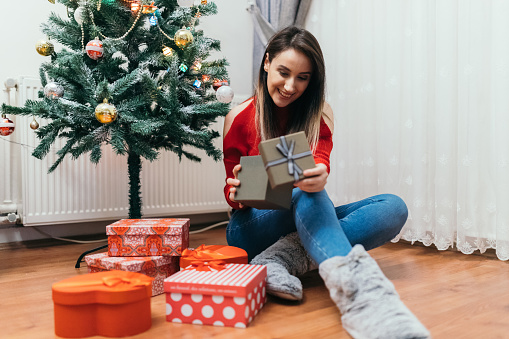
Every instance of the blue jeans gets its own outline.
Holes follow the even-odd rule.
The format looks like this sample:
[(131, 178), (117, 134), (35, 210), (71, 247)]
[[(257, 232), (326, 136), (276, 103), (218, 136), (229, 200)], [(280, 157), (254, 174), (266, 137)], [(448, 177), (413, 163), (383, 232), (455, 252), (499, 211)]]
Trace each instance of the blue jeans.
[(293, 188), (291, 210), (261, 210), (250, 208), (234, 211), (227, 227), (227, 240), (229, 245), (242, 248), (247, 251), (249, 260), (276, 242), (282, 237), (292, 232), (298, 231), (302, 244), (314, 261), (319, 264), (328, 258), (347, 255), (355, 244), (362, 244), (367, 251), (382, 245), (394, 238), (400, 231), (407, 220), (408, 212), (406, 205), (402, 199), (394, 195), (388, 194), (377, 195), (363, 200), (345, 205), (334, 207), (325, 190), (315, 193), (309, 193), (302, 191), (298, 188)]

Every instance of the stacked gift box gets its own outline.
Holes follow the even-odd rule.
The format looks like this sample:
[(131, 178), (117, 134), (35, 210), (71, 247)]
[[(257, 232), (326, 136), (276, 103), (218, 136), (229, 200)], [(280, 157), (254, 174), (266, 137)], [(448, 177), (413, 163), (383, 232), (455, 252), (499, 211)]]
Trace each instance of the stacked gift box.
[(85, 259), (88, 266), (88, 272), (91, 273), (115, 270), (137, 272), (148, 276), (154, 278), (152, 285), (152, 296), (155, 296), (164, 293), (163, 282), (165, 278), (175, 273), (179, 270), (179, 257), (175, 256), (158, 256), (136, 257), (110, 257), (106, 251), (102, 253), (87, 255)]
[(122, 219), (106, 227), (106, 233), (108, 237), (108, 252), (88, 255), (85, 258), (89, 273), (113, 270), (131, 271), (141, 273), (153, 278), (152, 291), (153, 296), (164, 293), (163, 280), (179, 270), (179, 259), (183, 250), (187, 249), (189, 244), (189, 228), (190, 220), (185, 218), (177, 219)]
[(122, 219), (106, 227), (106, 233), (108, 236), (108, 255), (113, 257), (152, 256), (164, 255), (167, 256), (180, 256), (183, 249), (188, 248), (189, 242), (189, 230), (190, 220), (185, 218), (177, 219)]

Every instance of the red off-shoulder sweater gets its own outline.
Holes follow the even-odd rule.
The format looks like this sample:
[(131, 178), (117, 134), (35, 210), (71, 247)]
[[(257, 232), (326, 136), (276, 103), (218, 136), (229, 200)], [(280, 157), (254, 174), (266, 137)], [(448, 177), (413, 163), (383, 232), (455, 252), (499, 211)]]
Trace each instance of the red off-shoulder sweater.
[[(223, 140), (223, 144), (224, 162), (226, 174), (226, 178), (234, 178), (233, 169), (240, 161), (241, 156), (250, 156), (259, 155), (258, 145), (260, 142), (260, 136), (257, 132), (255, 124), (255, 105), (253, 99), (249, 99), (250, 103), (235, 117), (230, 128), (225, 136)], [(332, 133), (322, 117), (320, 124), (320, 132), (317, 146), (313, 154), (315, 163), (324, 163), (327, 167), (327, 171), (330, 172), (330, 154), (333, 146)], [(288, 110), (282, 109), (278, 111), (279, 123), (281, 132), (280, 135), (284, 135), (286, 122), (288, 121)], [(224, 188), (224, 192), (227, 203), (234, 209), (240, 209), (239, 204), (231, 201), (229, 198), (229, 190), (231, 186), (226, 184)]]

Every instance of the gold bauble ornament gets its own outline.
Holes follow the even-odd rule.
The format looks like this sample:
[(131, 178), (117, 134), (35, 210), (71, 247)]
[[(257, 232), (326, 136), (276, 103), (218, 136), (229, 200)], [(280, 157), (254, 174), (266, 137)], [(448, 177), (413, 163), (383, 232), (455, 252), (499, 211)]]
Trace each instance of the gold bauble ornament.
[(48, 40), (42, 39), (36, 42), (36, 50), (40, 55), (47, 56), (51, 55), (54, 51), (54, 45)]
[(190, 31), (186, 29), (180, 29), (175, 33), (174, 37), (174, 41), (177, 46), (181, 48), (185, 47), (187, 44), (192, 43), (194, 39)]
[(55, 4), (55, 0), (48, 0), (50, 3)]
[(39, 124), (35, 119), (35, 117), (34, 117), (32, 122), (30, 124), (30, 128), (34, 130), (38, 129), (39, 128)]
[(105, 98), (103, 101), (103, 103), (98, 105), (95, 110), (95, 115), (97, 120), (102, 123), (107, 124), (108, 124), (116, 120), (117, 116), (117, 112), (115, 106), (111, 104), (109, 104), (107, 99)]

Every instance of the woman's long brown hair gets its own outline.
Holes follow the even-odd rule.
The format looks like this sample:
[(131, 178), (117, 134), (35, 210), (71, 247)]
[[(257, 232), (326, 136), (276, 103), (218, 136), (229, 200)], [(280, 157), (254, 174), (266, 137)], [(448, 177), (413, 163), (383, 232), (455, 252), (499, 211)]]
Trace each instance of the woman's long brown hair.
[(280, 53), (289, 49), (295, 49), (308, 57), (312, 65), (312, 72), (310, 81), (304, 93), (290, 105), (291, 113), (288, 123), (287, 133), (292, 133), (300, 131), (305, 131), (310, 146), (314, 150), (318, 141), (320, 126), (320, 121), (325, 101), (325, 68), (323, 55), (317, 39), (307, 30), (292, 26), (279, 31), (271, 38), (266, 48), (259, 72), (258, 82), (255, 90), (256, 102), (256, 112), (257, 126), (262, 140), (278, 137), (278, 126), (273, 107), (273, 102), (268, 91), (267, 82), (267, 73), (264, 69), (265, 57), (270, 62)]

